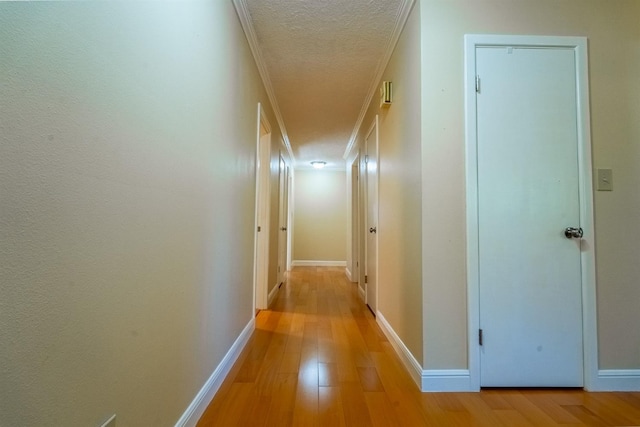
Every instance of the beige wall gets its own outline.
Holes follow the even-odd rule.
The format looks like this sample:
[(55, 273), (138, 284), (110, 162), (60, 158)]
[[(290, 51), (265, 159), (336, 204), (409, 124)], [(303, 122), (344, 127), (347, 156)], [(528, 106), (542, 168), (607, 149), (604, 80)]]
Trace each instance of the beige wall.
[(347, 236), (347, 202), (346, 171), (316, 170), (296, 170), (294, 182), (293, 237), (293, 261), (339, 261), (344, 262), (346, 258)]
[[(375, 115), (379, 115), (379, 209), (378, 232), (378, 309), (417, 360), (421, 362), (423, 334), (422, 328), (421, 217), (421, 184), (420, 59), (420, 4), (415, 4), (381, 80), (393, 82), (393, 104), (388, 108), (379, 108), (379, 99), (375, 96), (368, 110), (358, 136), (359, 149), (364, 151), (364, 140), (375, 119)], [(364, 265), (364, 248), (361, 259), (361, 265)], [(364, 187), (361, 194), (366, 194)]]
[[(96, 426), (113, 413), (118, 413), (118, 426), (173, 426), (252, 317), (252, 268), (254, 232), (256, 118), (257, 102), (268, 103), (231, 1), (198, 2), (189, 0), (180, 2), (0, 2), (0, 200), (0, 424), (10, 426)], [(269, 111), (275, 142), (280, 140), (275, 120)]]
[(421, 0), (422, 50), (423, 165), (422, 190), (423, 205), (424, 369), (467, 368), (465, 245), (464, 126), (463, 83), (463, 35), (469, 33), (587, 36), (589, 41), (593, 157), (595, 168), (612, 168), (614, 173), (614, 191), (595, 193), (599, 361), (600, 368), (617, 369), (640, 368), (640, 328), (629, 327), (640, 324), (639, 300), (640, 252), (633, 236), (640, 234), (640, 147), (640, 24), (640, 2), (633, 0), (606, 1), (596, 0), (549, 0), (527, 1), (487, 0)]

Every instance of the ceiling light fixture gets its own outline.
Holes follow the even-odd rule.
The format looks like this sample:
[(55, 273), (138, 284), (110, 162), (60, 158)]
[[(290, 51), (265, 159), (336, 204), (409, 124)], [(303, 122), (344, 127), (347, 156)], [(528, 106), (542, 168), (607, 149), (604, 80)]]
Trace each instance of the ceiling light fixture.
[(326, 162), (324, 161), (313, 161), (309, 163), (316, 169), (321, 169), (325, 167), (326, 166)]

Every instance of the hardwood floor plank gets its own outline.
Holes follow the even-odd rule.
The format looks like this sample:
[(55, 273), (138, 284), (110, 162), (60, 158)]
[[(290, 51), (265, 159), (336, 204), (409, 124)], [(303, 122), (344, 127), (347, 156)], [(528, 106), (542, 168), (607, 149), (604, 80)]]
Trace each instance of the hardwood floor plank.
[(237, 426), (265, 427), (267, 424), (267, 420), (264, 414), (267, 414), (271, 403), (272, 397), (258, 396), (252, 395), (249, 407), (243, 408), (242, 413), (238, 422)]
[(386, 393), (395, 410), (397, 419), (402, 426), (414, 426), (430, 425), (426, 416), (420, 404), (420, 394), (418, 389), (411, 379), (406, 371), (401, 367), (397, 358), (385, 352), (376, 352), (372, 356), (381, 382)]
[(489, 390), (480, 394), (482, 399), (488, 407), (494, 410), (508, 410), (513, 409), (512, 405), (505, 399), (505, 391)]
[(318, 382), (319, 386), (325, 387), (330, 386), (338, 386), (340, 382), (339, 377), (338, 367), (337, 363), (318, 363)]
[(359, 383), (345, 383), (340, 385), (339, 389), (346, 426), (371, 427), (372, 423), (363, 390), (361, 388)]
[(503, 398), (515, 409), (522, 413), (529, 422), (535, 426), (541, 427), (550, 426), (555, 426), (559, 425), (545, 412), (533, 403), (521, 392), (514, 392), (503, 393)]
[(365, 399), (369, 412), (372, 423), (374, 427), (402, 427), (399, 423), (393, 406), (384, 392), (364, 392)]
[(306, 372), (302, 371), (298, 377), (297, 389), (293, 411), (293, 426), (310, 427), (319, 426), (318, 422), (319, 398), (319, 388), (317, 378), (317, 371), (314, 376), (312, 367), (308, 367)]
[(512, 409), (495, 409), (491, 411), (501, 421), (504, 426), (533, 427), (534, 426), (524, 415), (516, 410)]
[(322, 427), (326, 426), (337, 427), (346, 427), (347, 425), (344, 416), (343, 404), (341, 399), (339, 387), (319, 387), (318, 418), (318, 426)]
[(378, 375), (376, 368), (372, 367), (357, 367), (360, 381), (362, 387), (365, 392), (384, 392), (384, 387)]
[(606, 427), (610, 425), (592, 412), (588, 409), (581, 405), (564, 405), (563, 407), (566, 411), (570, 413), (586, 425), (590, 426), (599, 427)]
[(636, 404), (632, 401), (630, 406), (627, 402), (627, 394), (609, 393), (590, 393), (586, 405), (587, 407), (601, 418), (607, 421), (610, 425), (621, 426), (640, 426), (640, 401)]
[(284, 351), (282, 359), (278, 373), (298, 373), (301, 359), (301, 352), (290, 352)]
[(253, 394), (253, 389), (250, 383), (234, 383), (231, 387), (228, 393), (228, 397), (225, 401), (225, 406), (224, 410), (206, 412), (199, 422), (198, 426), (219, 426), (217, 425), (234, 426), (239, 425), (240, 420), (245, 408), (249, 405), (252, 400)]
[(485, 402), (481, 393), (467, 393), (460, 396), (459, 398), (463, 406), (465, 406), (469, 412), (471, 414), (476, 425), (486, 427), (497, 427), (499, 426), (510, 427), (510, 425), (502, 421), (495, 411), (490, 408)]
[(555, 422), (559, 424), (581, 425), (581, 421), (574, 416), (554, 400), (554, 395), (549, 393), (547, 390), (543, 392), (531, 392), (527, 394), (527, 398), (548, 415)]
[(271, 395), (272, 399), (269, 408), (265, 425), (277, 427), (285, 427), (293, 425), (293, 421), (294, 405), (296, 397), (297, 380), (298, 376), (295, 374), (277, 374), (272, 385)]

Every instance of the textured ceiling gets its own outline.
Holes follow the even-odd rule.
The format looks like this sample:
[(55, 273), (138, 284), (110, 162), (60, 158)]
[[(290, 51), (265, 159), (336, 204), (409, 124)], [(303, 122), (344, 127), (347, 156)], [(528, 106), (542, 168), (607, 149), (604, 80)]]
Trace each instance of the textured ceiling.
[(281, 115), (298, 168), (304, 168), (313, 160), (325, 160), (331, 168), (345, 168), (343, 156), (377, 74), (379, 64), (383, 61), (403, 6), (404, 0), (245, 0), (264, 66), (268, 72), (276, 103)]

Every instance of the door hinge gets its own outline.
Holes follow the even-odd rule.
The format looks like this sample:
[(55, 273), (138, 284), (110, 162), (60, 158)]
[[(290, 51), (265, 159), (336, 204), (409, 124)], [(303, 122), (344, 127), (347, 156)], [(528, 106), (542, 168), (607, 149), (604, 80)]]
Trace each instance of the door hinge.
[(258, 233), (259, 232), (261, 232), (261, 228), (259, 225), (257, 228)]
[(364, 283), (367, 284), (368, 282), (368, 277), (366, 274), (364, 278)]
[(483, 330), (481, 329), (479, 329), (478, 337), (479, 341), (479, 345), (482, 346), (483, 344)]
[(475, 81), (476, 88), (476, 92), (479, 93), (480, 93), (480, 91), (481, 83), (480, 78), (478, 74), (476, 77), (476, 83)]

